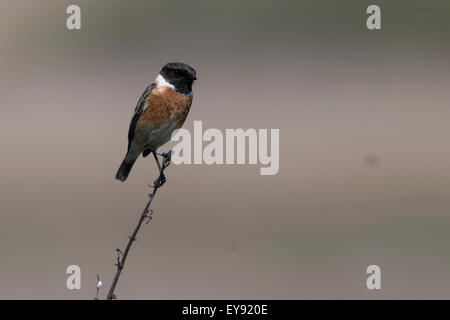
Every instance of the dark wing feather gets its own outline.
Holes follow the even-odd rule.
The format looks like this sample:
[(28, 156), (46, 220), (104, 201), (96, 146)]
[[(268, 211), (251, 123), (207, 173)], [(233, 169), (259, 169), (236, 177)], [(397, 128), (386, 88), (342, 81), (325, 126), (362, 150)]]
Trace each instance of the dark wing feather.
[(136, 125), (139, 119), (143, 113), (147, 97), (150, 95), (156, 86), (156, 85), (157, 84), (153, 83), (149, 85), (141, 96), (136, 106), (130, 125), (128, 135), (128, 151), (129, 149), (133, 140), (136, 128)]

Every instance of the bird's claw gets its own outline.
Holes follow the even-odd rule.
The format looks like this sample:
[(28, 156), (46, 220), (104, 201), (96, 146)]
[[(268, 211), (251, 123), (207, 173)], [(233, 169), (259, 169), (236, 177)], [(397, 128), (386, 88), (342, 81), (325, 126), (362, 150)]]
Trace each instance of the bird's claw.
[(162, 154), (163, 160), (163, 169), (164, 169), (169, 166), (171, 162), (172, 150), (170, 151)]

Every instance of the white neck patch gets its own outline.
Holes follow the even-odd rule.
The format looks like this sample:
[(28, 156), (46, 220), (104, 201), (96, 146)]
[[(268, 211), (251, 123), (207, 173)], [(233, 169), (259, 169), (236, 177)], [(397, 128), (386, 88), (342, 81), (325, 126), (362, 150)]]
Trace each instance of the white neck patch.
[(160, 74), (159, 73), (155, 80), (156, 84), (159, 86), (163, 86), (168, 87), (175, 91), (175, 86), (166, 81), (166, 79)]

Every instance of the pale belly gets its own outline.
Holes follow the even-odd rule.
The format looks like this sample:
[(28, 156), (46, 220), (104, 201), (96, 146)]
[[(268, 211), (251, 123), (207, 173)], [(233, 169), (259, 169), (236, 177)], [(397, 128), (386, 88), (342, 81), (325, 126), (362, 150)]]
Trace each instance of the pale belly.
[(137, 134), (136, 138), (136, 142), (143, 148), (149, 147), (158, 148), (170, 140), (174, 131), (180, 127), (175, 121), (171, 121), (171, 122), (163, 124), (154, 124), (141, 127)]

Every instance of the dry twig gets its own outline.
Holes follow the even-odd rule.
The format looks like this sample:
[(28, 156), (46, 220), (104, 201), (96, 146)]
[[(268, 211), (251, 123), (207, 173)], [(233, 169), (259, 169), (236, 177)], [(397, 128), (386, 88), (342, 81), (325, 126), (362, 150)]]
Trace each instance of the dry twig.
[[(117, 269), (112, 283), (107, 296), (107, 300), (112, 300), (116, 299), (116, 295), (114, 293), (115, 288), (119, 279), (121, 273), (124, 267), (126, 259), (133, 242), (136, 241), (136, 237), (139, 230), (143, 222), (147, 219), (147, 224), (151, 221), (153, 212), (150, 208), (151, 203), (156, 193), (157, 189), (161, 187), (166, 181), (164, 174), (164, 170), (169, 166), (171, 159), (171, 151), (167, 153), (163, 153), (157, 150), (153, 150), (152, 152), (158, 166), (159, 170), (159, 177), (155, 180), (153, 185), (148, 185), (154, 190), (149, 193), (149, 199), (140, 217), (137, 225), (134, 230), (132, 235), (129, 236), (129, 240), (124, 252), (123, 253), (120, 249), (116, 249), (117, 253), (117, 261), (116, 265)], [(163, 156), (163, 161), (161, 166), (157, 155)]]

